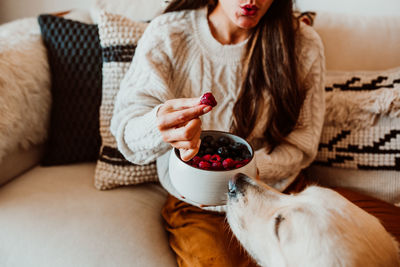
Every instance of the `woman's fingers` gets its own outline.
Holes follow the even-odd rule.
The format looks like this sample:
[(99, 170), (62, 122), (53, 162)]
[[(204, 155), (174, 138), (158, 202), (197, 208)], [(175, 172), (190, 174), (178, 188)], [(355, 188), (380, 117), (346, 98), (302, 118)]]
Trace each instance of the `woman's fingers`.
[(212, 110), (212, 106), (205, 105), (200, 103), (200, 98), (182, 98), (180, 99), (174, 99), (166, 101), (157, 111), (157, 125), (164, 142), (169, 143), (174, 147), (179, 149), (181, 152), (181, 159), (187, 161), (194, 157), (198, 152), (200, 146), (201, 122), (199, 118), (201, 116)]
[[(200, 136), (201, 134), (201, 127), (200, 130), (198, 132), (191, 141), (184, 142), (180, 141), (181, 142), (175, 142), (175, 145), (180, 145), (183, 147), (179, 147), (180, 152), (180, 156), (183, 161), (188, 161), (194, 157), (195, 156), (196, 156), (199, 150), (201, 142)], [(186, 145), (189, 147), (188, 149), (182, 146), (182, 145)]]
[(171, 143), (179, 141), (190, 141), (194, 139), (201, 131), (201, 120), (198, 118), (196, 118), (191, 120), (182, 126), (181, 127), (173, 128), (168, 129), (161, 132), (164, 142)]
[(194, 157), (198, 152), (198, 149), (180, 149), (180, 156), (183, 161), (188, 161)]
[(170, 143), (172, 147), (179, 149), (192, 149), (199, 148), (200, 146), (200, 140), (196, 141), (198, 142), (192, 141), (182, 141), (172, 142)]
[(173, 110), (179, 110), (188, 108), (196, 106), (200, 104), (200, 98), (178, 98), (176, 99), (167, 100), (163, 105), (166, 109)]
[(197, 98), (180, 98), (178, 99), (174, 99), (168, 100), (159, 108), (157, 112), (157, 116), (168, 113), (193, 107), (200, 105), (200, 100)]
[(178, 141), (169, 143), (175, 148), (180, 149), (197, 149), (197, 151), (200, 147), (201, 142), (200, 137), (201, 133), (201, 129), (200, 128), (198, 132), (191, 140), (187, 141)]
[(204, 105), (196, 105), (198, 106), (191, 107), (184, 109), (172, 112), (169, 112), (162, 114), (159, 111), (158, 122), (158, 129), (163, 130), (178, 126), (183, 124), (191, 120), (199, 117), (210, 111), (212, 109), (210, 106)]

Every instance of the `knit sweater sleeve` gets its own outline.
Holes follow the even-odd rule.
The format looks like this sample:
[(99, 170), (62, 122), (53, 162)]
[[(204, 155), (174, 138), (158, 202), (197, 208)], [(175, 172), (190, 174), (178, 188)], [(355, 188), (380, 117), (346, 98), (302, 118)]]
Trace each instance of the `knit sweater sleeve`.
[(300, 113), (298, 122), (294, 130), (286, 137), (284, 142), (278, 146), (269, 154), (267, 148), (262, 148), (256, 151), (256, 161), (260, 174), (260, 178), (282, 192), (294, 180), (301, 170), (309, 165), (316, 156), (324, 119), (325, 107), (324, 78), (325, 64), (323, 46), (319, 36), (311, 29), (306, 29), (302, 41), (303, 46), (300, 52), (300, 65), (302, 69), (303, 84), (305, 85), (307, 91), (305, 99)]
[(170, 145), (164, 142), (157, 127), (156, 115), (159, 107), (163, 103), (168, 99), (172, 98), (170, 90), (170, 76), (172, 72), (170, 57), (167, 54), (168, 50), (164, 41), (167, 35), (162, 29), (159, 21), (156, 18), (147, 28), (142, 37), (139, 41), (131, 64), (121, 83), (119, 91), (116, 98), (113, 117), (111, 121), (110, 130), (115, 137), (119, 149), (126, 159), (136, 164), (146, 164), (153, 161), (158, 157), (170, 149)]

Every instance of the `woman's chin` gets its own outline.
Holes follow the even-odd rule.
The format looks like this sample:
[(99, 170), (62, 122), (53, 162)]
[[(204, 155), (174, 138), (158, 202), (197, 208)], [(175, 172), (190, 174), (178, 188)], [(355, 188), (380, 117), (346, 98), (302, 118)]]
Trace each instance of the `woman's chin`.
[(239, 17), (237, 21), (237, 26), (243, 29), (247, 29), (248, 30), (254, 28), (256, 26), (257, 26), (259, 20), (257, 18), (253, 17)]

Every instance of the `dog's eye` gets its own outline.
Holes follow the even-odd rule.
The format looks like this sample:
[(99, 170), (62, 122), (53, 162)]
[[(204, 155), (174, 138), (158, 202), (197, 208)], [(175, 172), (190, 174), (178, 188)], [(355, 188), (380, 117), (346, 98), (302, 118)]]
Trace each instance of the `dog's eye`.
[(281, 223), (285, 218), (280, 214), (276, 216), (275, 219), (275, 234), (278, 240), (279, 240), (279, 227)]

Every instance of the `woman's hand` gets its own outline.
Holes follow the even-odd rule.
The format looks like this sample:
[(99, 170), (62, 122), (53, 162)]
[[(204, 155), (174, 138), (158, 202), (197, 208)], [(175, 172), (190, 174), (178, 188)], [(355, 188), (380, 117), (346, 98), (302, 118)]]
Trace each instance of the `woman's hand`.
[(198, 152), (201, 143), (200, 136), (202, 128), (201, 127), (201, 121), (199, 117), (209, 112), (213, 107), (206, 105), (200, 103), (200, 98), (182, 98), (180, 99), (174, 99), (166, 101), (159, 109), (157, 113), (157, 120), (158, 128), (161, 133), (164, 142), (170, 143), (174, 147), (180, 150), (180, 155), (182, 160), (187, 161), (194, 157)]

